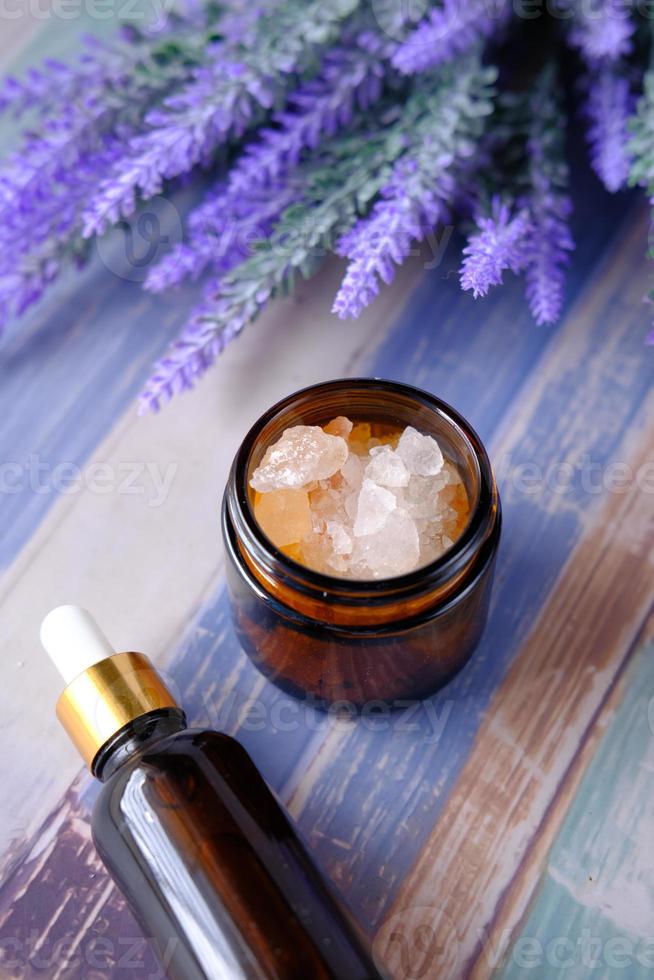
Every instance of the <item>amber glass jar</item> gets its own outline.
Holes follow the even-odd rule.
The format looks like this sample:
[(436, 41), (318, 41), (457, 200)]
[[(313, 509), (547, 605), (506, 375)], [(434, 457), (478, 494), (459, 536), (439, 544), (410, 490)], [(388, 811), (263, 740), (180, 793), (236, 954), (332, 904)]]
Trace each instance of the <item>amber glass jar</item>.
[[(499, 499), (488, 456), (477, 434), (455, 410), (430, 394), (407, 385), (376, 379), (346, 379), (315, 385), (288, 396), (264, 414), (245, 437), (232, 467), (223, 503), (223, 532), (227, 554), (227, 576), (235, 626), (245, 651), (266, 677), (291, 694), (325, 704), (344, 701), (360, 706), (373, 700), (391, 701), (425, 697), (447, 681), (471, 656), (485, 625), (501, 522)], [(338, 415), (391, 428), (411, 426), (436, 438), (445, 456), (458, 466), (471, 505), (468, 525), (453, 546), (437, 560), (410, 573), (373, 581), (356, 581), (329, 576), (300, 565), (277, 549), (261, 530), (255, 518), (249, 479), (268, 446), (278, 440), (285, 428), (295, 425), (324, 425)]]

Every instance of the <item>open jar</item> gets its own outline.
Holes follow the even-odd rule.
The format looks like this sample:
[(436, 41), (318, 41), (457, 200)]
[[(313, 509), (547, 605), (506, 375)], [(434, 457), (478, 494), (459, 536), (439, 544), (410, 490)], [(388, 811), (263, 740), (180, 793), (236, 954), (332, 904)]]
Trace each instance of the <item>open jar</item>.
[[(345, 701), (360, 707), (374, 700), (389, 702), (426, 697), (447, 681), (468, 660), (478, 642), (486, 621), (501, 523), (500, 501), (487, 454), (477, 434), (453, 408), (426, 392), (404, 384), (376, 379), (343, 379), (315, 385), (291, 395), (276, 404), (257, 421), (243, 441), (232, 466), (223, 502), (223, 533), (227, 555), (227, 579), (235, 627), (244, 650), (265, 676), (290, 694), (324, 705)], [(469, 521), (453, 546), (436, 560), (407, 574), (373, 580), (344, 579), (312, 570), (280, 551), (262, 531), (254, 515), (254, 493), (249, 483), (267, 448), (278, 440), (285, 429), (297, 425), (324, 425), (338, 416), (395, 429), (411, 426), (437, 440), (445, 457), (457, 466), (470, 503)]]

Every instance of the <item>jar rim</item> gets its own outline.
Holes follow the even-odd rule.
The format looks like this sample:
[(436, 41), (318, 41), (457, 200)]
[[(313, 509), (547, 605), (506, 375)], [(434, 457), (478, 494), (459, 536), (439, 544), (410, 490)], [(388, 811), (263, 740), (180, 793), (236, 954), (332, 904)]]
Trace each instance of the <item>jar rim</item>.
[[(243, 546), (260, 567), (271, 575), (283, 579), (297, 591), (346, 605), (362, 602), (373, 605), (404, 596), (436, 591), (461, 574), (474, 558), (483, 542), (492, 530), (498, 508), (498, 498), (489, 458), (478, 434), (462, 415), (443, 400), (420, 388), (400, 382), (378, 378), (355, 377), (337, 379), (308, 386), (290, 394), (273, 405), (255, 422), (246, 435), (236, 455), (230, 474), (226, 492), (226, 507)], [(325, 574), (297, 562), (275, 546), (260, 528), (251, 506), (247, 483), (250, 460), (261, 431), (300, 399), (319, 393), (346, 391), (354, 388), (371, 392), (400, 394), (419, 403), (445, 420), (466, 444), (476, 469), (477, 491), (466, 527), (451, 547), (438, 558), (407, 573), (378, 579), (351, 579)]]

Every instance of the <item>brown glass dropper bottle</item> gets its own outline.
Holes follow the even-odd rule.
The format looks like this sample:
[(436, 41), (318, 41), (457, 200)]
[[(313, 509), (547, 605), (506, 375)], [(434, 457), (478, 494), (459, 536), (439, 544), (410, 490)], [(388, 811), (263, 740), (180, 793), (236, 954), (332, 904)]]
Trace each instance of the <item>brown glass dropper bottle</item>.
[(318, 873), (285, 814), (244, 749), (234, 739), (214, 731), (187, 729), (185, 716), (147, 658), (137, 653), (115, 653), (89, 613), (75, 606), (61, 606), (45, 617), (40, 638), (67, 685), (57, 704), (57, 714), (94, 775), (104, 783), (94, 809), (92, 825), (94, 842), (112, 877), (123, 892), (146, 934), (165, 955), (164, 969), (173, 980), (375, 980), (380, 977), (346, 913)]

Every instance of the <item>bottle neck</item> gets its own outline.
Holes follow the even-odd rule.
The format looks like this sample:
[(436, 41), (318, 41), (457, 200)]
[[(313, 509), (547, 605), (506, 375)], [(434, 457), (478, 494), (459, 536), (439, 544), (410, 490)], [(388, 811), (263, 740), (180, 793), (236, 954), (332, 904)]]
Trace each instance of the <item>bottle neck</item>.
[(93, 775), (103, 782), (110, 778), (118, 769), (151, 747), (160, 740), (184, 730), (187, 726), (185, 714), (180, 708), (160, 708), (139, 716), (124, 727), (102, 746), (93, 761), (92, 768)]

